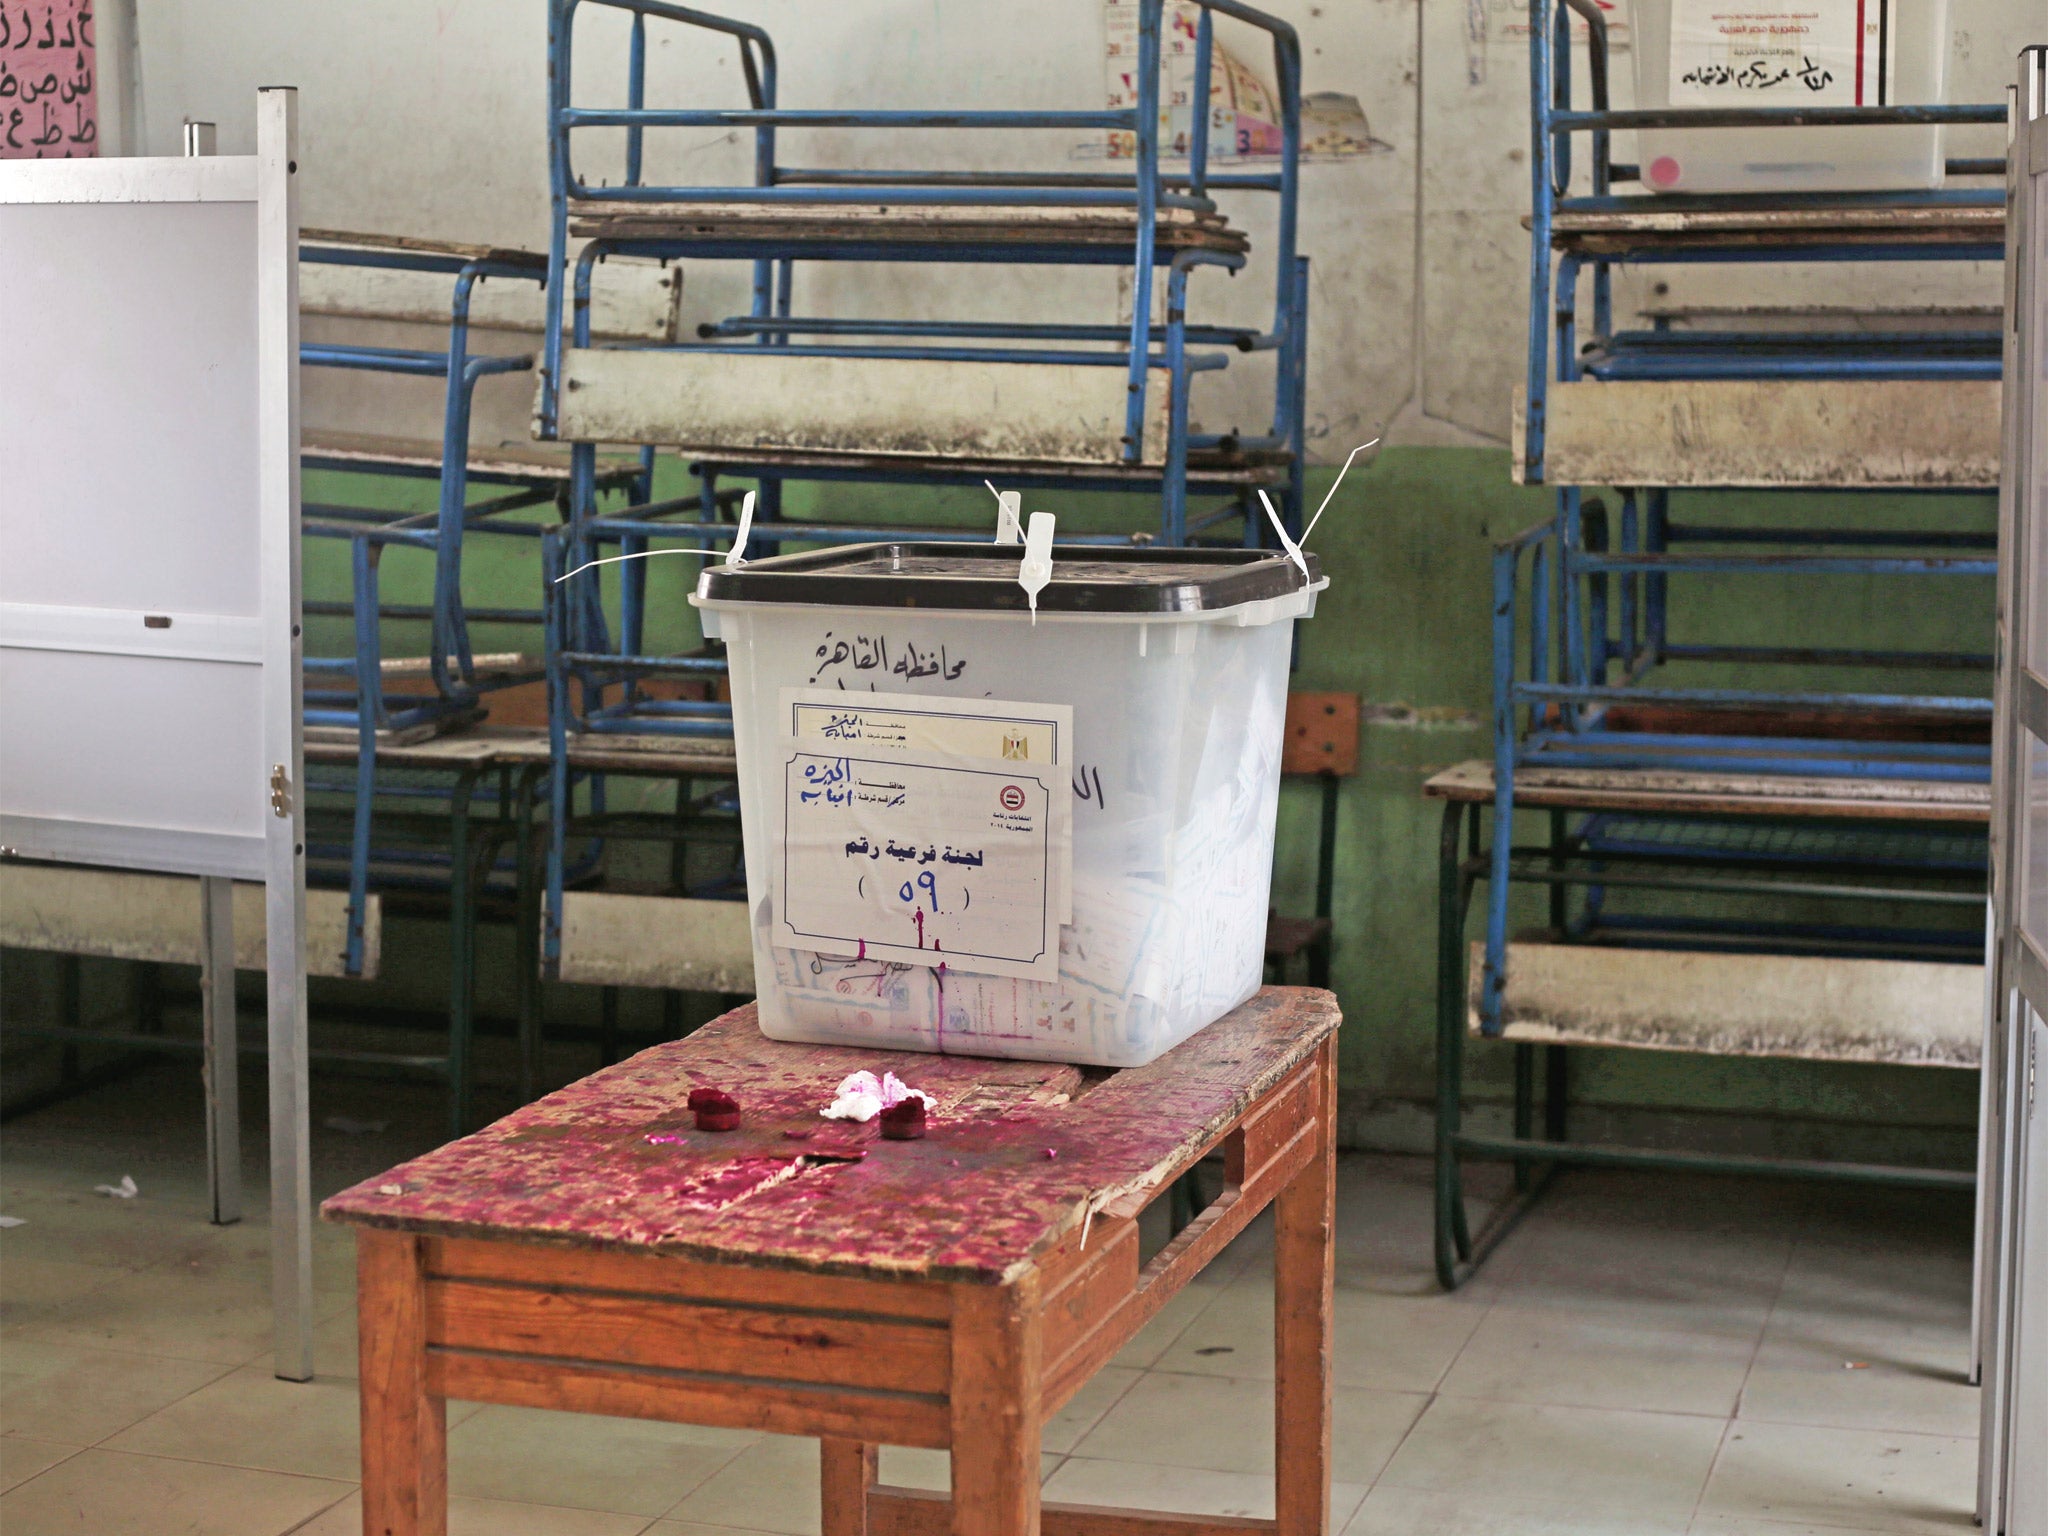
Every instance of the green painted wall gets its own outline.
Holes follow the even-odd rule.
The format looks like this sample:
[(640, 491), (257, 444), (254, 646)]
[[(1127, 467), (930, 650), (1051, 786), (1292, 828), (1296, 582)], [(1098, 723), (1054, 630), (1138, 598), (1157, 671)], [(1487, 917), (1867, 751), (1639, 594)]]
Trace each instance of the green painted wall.
[[(1419, 792), (1431, 772), (1487, 752), (1489, 544), (1548, 515), (1549, 494), (1510, 485), (1505, 452), (1392, 447), (1347, 480), (1312, 542), (1332, 580), (1317, 617), (1303, 629), (1298, 686), (1360, 692), (1369, 707), (1359, 776), (1345, 785), (1340, 808), (1334, 982), (1345, 1007), (1343, 1074), (1349, 1135), (1363, 1143), (1419, 1145), (1432, 1092), (1437, 810)], [(1974, 1075), (1956, 1072), (1711, 1059), (1619, 1051), (1578, 1053), (1572, 1091), (1597, 1122), (1663, 1138), (1841, 1155), (1964, 1157), (1977, 1102)], [(1990, 583), (1977, 579), (1749, 578), (1700, 578), (1673, 596), (1673, 638), (1989, 649)], [(1679, 503), (1674, 516), (1744, 524), (1797, 515), (1835, 525), (1989, 528), (1994, 514), (1986, 498), (1848, 497), (1777, 498), (1725, 495)], [(993, 512), (986, 492), (806, 485), (789, 489), (792, 516), (987, 521)], [(1283, 910), (1311, 908), (1318, 793), (1303, 783), (1284, 792), (1275, 896)], [(527, 540), (474, 539), (468, 556), (472, 602), (523, 603), (533, 591), (534, 549)], [(669, 557), (650, 568), (652, 627), (659, 644), (694, 639), (695, 623), (685, 600), (698, 562)], [(1147, 507), (1121, 498), (1027, 498), (1027, 506), (1058, 509), (1063, 526), (1140, 526)], [(396, 923), (387, 941), (387, 973), (418, 978), (438, 974), (439, 935)], [(1497, 1101), (1505, 1092), (1505, 1050), (1475, 1046), (1470, 1080), (1475, 1097)], [(424, 601), (425, 561), (394, 554), (385, 568), (387, 598)], [(341, 592), (340, 545), (308, 547), (307, 592)], [(478, 650), (531, 648), (531, 634), (479, 625)], [(1902, 678), (1903, 687), (1982, 692), (1974, 674)], [(1888, 688), (1890, 680), (1809, 673), (1803, 681)], [(556, 997), (550, 1008), (586, 1012), (589, 998)], [(497, 991), (504, 971), (486, 955), (486, 990)], [(665, 464), (662, 491), (683, 491), (680, 471)], [(313, 629), (314, 642), (341, 640), (337, 621)], [(309, 501), (333, 483), (309, 476)], [(1320, 471), (1311, 499), (1320, 499), (1331, 473)]]

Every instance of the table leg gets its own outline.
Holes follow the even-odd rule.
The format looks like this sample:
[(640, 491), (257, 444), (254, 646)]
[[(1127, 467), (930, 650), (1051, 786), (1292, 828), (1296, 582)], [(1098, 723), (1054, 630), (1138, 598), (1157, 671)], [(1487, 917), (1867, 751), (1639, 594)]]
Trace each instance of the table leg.
[(426, 1384), (425, 1305), (421, 1238), (362, 1227), (357, 1231), (358, 1259), (363, 1530), (366, 1536), (445, 1536), (447, 1517), (445, 1400), (429, 1394)]
[(203, 1077), (207, 1117), (206, 1147), (212, 1223), (237, 1223), (242, 1217), (241, 1159), (239, 1129), (238, 1049), (232, 907), (233, 882), (229, 877), (207, 876), (200, 879), (201, 919), (201, 982), (204, 1044)]
[(869, 1536), (869, 1492), (876, 1482), (877, 1446), (856, 1441), (826, 1438), (820, 1440), (821, 1474), (822, 1536)]
[(1327, 1536), (1330, 1512), (1331, 1376), (1333, 1289), (1335, 1038), (1321, 1046), (1316, 1067), (1320, 1084), (1317, 1128), (1321, 1144), (1318, 1156), (1281, 1191), (1275, 1202), (1276, 1536)]
[(952, 1323), (951, 1406), (953, 1536), (1038, 1536), (1040, 1511), (1041, 1376), (1042, 1333), (1036, 1272), (1009, 1286), (962, 1285), (956, 1289)]

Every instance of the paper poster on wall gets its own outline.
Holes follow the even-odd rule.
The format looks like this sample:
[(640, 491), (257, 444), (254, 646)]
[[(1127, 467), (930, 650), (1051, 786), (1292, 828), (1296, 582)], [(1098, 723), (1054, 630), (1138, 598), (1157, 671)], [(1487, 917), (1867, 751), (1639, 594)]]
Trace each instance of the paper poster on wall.
[(1738, 102), (1828, 105), (1886, 105), (1893, 100), (1896, 75), (1895, 0), (1798, 0), (1791, 4), (1766, 0), (1673, 0), (1670, 19), (1669, 97), (1674, 105), (1726, 105)]
[(94, 15), (91, 0), (0, 0), (0, 159), (87, 158), (98, 154), (98, 97)]
[[(1208, 157), (1211, 161), (1279, 159), (1285, 146), (1276, 95), (1263, 76), (1235, 53), (1219, 36), (1213, 40), (1209, 97)], [(1187, 0), (1167, 0), (1162, 13), (1159, 153), (1163, 159), (1189, 159), (1195, 118), (1194, 94), (1201, 8)], [(1362, 104), (1355, 94), (1336, 91), (1305, 92), (1302, 104), (1302, 160), (1337, 160), (1391, 152), (1391, 145), (1373, 136)], [(1129, 109), (1138, 103), (1138, 0), (1104, 0), (1106, 104), (1113, 109)], [(1105, 141), (1078, 150), (1126, 160), (1135, 156), (1135, 136), (1127, 130), (1113, 130)]]

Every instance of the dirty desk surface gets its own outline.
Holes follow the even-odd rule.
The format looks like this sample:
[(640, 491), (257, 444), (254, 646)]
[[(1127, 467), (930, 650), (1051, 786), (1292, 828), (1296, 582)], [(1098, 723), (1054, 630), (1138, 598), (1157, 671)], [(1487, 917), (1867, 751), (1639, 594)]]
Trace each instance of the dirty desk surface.
[[(1312, 988), (1270, 988), (1146, 1067), (1101, 1074), (1063, 1065), (781, 1043), (760, 1034), (751, 1004), (549, 1095), (488, 1127), (338, 1194), (322, 1206), (327, 1219), (417, 1233), (669, 1253), (726, 1262), (863, 1275), (993, 1283), (1011, 1277), (1091, 1212), (1119, 1214), (1311, 1055), (1340, 1022), (1335, 998)], [(854, 1071), (892, 1072), (933, 1100), (925, 1139), (882, 1141), (878, 1127), (820, 1118), (841, 1079)], [(743, 1125), (733, 1132), (698, 1132), (685, 1100), (694, 1087), (721, 1088), (741, 1101)]]

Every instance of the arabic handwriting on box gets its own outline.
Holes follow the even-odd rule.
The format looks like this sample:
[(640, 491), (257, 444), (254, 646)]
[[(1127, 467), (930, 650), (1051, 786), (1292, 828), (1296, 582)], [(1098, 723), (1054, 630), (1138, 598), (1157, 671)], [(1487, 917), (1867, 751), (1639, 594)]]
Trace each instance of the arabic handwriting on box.
[(945, 643), (933, 648), (920, 648), (914, 641), (895, 639), (895, 658), (891, 662), (891, 637), (885, 634), (840, 636), (829, 630), (813, 654), (818, 665), (807, 682), (814, 684), (839, 669), (861, 672), (878, 672), (907, 679), (939, 677), (947, 681), (957, 680), (967, 668), (967, 660), (951, 660)]

